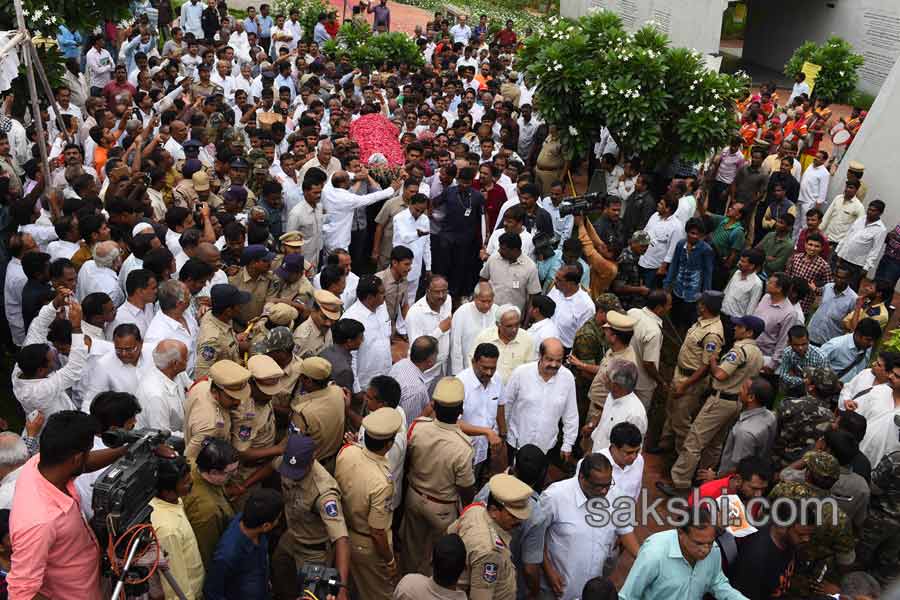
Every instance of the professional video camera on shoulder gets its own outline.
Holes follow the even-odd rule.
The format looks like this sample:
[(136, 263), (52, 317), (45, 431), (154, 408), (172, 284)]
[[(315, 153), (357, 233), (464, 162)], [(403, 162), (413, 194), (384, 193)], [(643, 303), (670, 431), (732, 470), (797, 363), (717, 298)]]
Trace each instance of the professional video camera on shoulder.
[(342, 585), (339, 572), (334, 568), (330, 568), (321, 563), (305, 563), (298, 573), (299, 586), (302, 591), (301, 598), (304, 600), (312, 598), (316, 598), (319, 600), (325, 600), (329, 595), (337, 596)]
[(92, 500), (93, 516), (91, 525), (102, 544), (111, 536), (115, 539), (134, 525), (148, 522), (151, 509), (148, 504), (157, 493), (157, 476), (159, 461), (171, 459), (158, 456), (157, 448), (162, 445), (169, 445), (180, 454), (184, 450), (184, 439), (173, 436), (166, 430), (147, 429), (139, 430), (110, 429), (102, 433), (101, 437), (104, 444), (112, 448), (128, 445), (127, 453), (106, 469), (94, 484)]
[(559, 206), (559, 213), (561, 217), (572, 215), (583, 215), (592, 211), (601, 209), (605, 204), (607, 196), (599, 193), (590, 193), (585, 195), (568, 198)]
[(559, 236), (555, 235), (550, 235), (544, 232), (539, 232), (533, 237), (534, 255), (540, 260), (546, 260), (554, 255), (561, 240)]

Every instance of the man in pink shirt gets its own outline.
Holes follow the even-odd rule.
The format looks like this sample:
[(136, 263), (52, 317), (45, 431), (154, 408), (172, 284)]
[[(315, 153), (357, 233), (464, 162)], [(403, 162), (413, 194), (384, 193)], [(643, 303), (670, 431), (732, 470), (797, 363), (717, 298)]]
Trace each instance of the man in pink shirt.
[(13, 550), (12, 566), (7, 581), (10, 598), (30, 600), (34, 598), (100, 600), (100, 545), (82, 514), (74, 478), (84, 472), (104, 468), (123, 455), (127, 447), (90, 452), (98, 426), (95, 418), (79, 411), (68, 410), (55, 413), (48, 420), (41, 437), (41, 452), (24, 465), (16, 485), (10, 520), (10, 537)]

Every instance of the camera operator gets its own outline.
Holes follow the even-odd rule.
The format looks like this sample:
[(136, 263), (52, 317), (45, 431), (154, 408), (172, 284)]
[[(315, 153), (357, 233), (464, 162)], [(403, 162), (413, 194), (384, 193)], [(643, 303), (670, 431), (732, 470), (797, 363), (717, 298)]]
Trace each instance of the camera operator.
[(101, 599), (100, 578), (100, 546), (80, 511), (80, 497), (74, 481), (78, 475), (104, 468), (125, 454), (127, 447), (91, 451), (98, 426), (95, 418), (79, 411), (63, 410), (50, 416), (41, 437), (41, 452), (26, 463), (18, 479), (10, 523), (10, 534), (13, 550), (12, 568), (7, 580), (10, 597), (32, 599), (69, 598), (83, 600), (97, 600)]
[[(102, 433), (114, 429), (132, 430), (135, 426), (137, 414), (141, 412), (141, 407), (136, 398), (129, 393), (108, 391), (98, 394), (90, 403), (90, 415), (95, 419), (95, 423), (99, 425), (93, 441), (93, 450), (103, 450), (107, 449), (101, 438)], [(98, 470), (93, 472), (81, 474), (75, 479), (75, 487), (78, 491), (81, 502), (81, 510), (89, 521), (93, 515), (92, 503), (93, 491), (93, 485), (103, 472)]]
[(582, 215), (575, 215), (575, 227), (584, 252), (584, 257), (590, 267), (590, 293), (592, 298), (596, 298), (607, 290), (615, 278), (618, 269), (615, 256), (610, 249), (597, 233), (590, 221)]
[[(182, 456), (170, 461), (160, 461), (157, 479), (157, 495), (149, 502), (152, 508), (151, 523), (155, 530), (160, 547), (166, 554), (170, 572), (188, 600), (201, 599), (204, 577), (204, 569), (196, 537), (184, 509), (182, 498), (189, 494), (193, 486), (190, 467)], [(177, 596), (169, 584), (163, 579), (163, 589), (166, 600), (175, 600)]]

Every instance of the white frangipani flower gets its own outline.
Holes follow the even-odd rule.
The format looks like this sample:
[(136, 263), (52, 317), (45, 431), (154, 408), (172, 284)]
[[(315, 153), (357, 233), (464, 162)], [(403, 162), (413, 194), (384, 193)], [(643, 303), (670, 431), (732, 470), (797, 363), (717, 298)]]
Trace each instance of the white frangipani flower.
[(575, 127), (570, 125), (568, 129), (570, 135), (572, 136), (576, 136), (578, 135), (578, 131)]

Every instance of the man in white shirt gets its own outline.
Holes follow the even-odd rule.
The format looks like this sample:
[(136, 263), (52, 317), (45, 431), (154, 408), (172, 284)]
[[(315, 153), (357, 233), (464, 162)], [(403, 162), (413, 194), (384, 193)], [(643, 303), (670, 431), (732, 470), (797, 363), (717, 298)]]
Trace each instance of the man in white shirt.
[(147, 330), (144, 342), (150, 347), (155, 347), (158, 342), (165, 339), (173, 339), (181, 342), (188, 348), (188, 357), (186, 370), (188, 377), (193, 377), (194, 367), (196, 360), (196, 350), (199, 333), (199, 325), (190, 310), (191, 294), (186, 285), (178, 281), (168, 280), (158, 286), (158, 296), (159, 310)]
[(82, 411), (89, 412), (91, 402), (99, 394), (105, 391), (112, 391), (136, 394), (140, 386), (144, 385), (140, 373), (147, 368), (150, 359), (142, 354), (142, 338), (136, 326), (132, 324), (123, 324), (113, 332), (113, 340), (114, 350), (98, 356), (90, 355), (82, 380)]
[(539, 200), (538, 205), (549, 213), (553, 222), (554, 234), (560, 237), (563, 241), (570, 238), (574, 224), (574, 215), (561, 216), (559, 207), (563, 203), (564, 197), (564, 190), (561, 182), (555, 181), (551, 183), (548, 196)]
[(289, 212), (286, 231), (298, 231), (302, 234), (304, 243), (304, 258), (312, 264), (313, 269), (318, 270), (319, 258), (323, 247), (322, 234), (324, 215), (321, 203), (321, 198), (323, 186), (326, 180), (321, 170), (316, 170), (302, 179), (303, 199)]
[(508, 444), (514, 451), (527, 444), (534, 444), (546, 453), (556, 446), (560, 419), (563, 423), (563, 437), (560, 453), (563, 460), (568, 462), (578, 431), (578, 414), (574, 375), (562, 365), (565, 353), (561, 342), (557, 339), (549, 339), (544, 341), (543, 352), (536, 362), (527, 363), (516, 368), (507, 382), (504, 391), (504, 402), (507, 406), (509, 428)]
[(352, 364), (356, 385), (360, 389), (355, 389), (354, 393), (365, 390), (373, 377), (387, 373), (391, 367), (392, 361), (390, 338), (391, 332), (391, 324), (384, 300), (385, 294), (384, 285), (379, 278), (373, 275), (367, 275), (360, 278), (357, 290), (357, 301), (344, 314), (342, 318), (358, 320), (364, 327), (364, 340), (360, 348), (352, 353)]
[(498, 307), (494, 302), (494, 293), (490, 282), (478, 282), (472, 301), (466, 303), (459, 307), (452, 317), (450, 332), (451, 337), (450, 348), (450, 374), (457, 375), (470, 366), (469, 358), (473, 349), (473, 343), (478, 334), (495, 324)]
[(357, 195), (350, 191), (350, 179), (347, 171), (337, 171), (325, 185), (322, 192), (322, 202), (325, 215), (322, 231), (325, 250), (329, 252), (337, 248), (347, 249), (350, 243), (352, 222), (355, 209), (368, 206), (381, 200), (385, 200), (395, 195), (402, 185), (402, 179), (398, 179), (392, 182), (390, 187), (365, 195)]
[(135, 324), (141, 335), (144, 336), (156, 312), (157, 282), (153, 273), (145, 269), (136, 269), (129, 273), (126, 289), (128, 296), (127, 300), (117, 308), (115, 320), (111, 326), (113, 332), (118, 325), (128, 323)]
[(555, 302), (547, 296), (542, 294), (534, 297), (530, 306), (529, 313), (529, 319), (532, 324), (527, 331), (533, 340), (535, 356), (538, 354), (540, 346), (546, 338), (560, 338), (559, 330), (553, 319), (557, 307)]
[(333, 145), (330, 140), (325, 139), (318, 142), (316, 148), (316, 156), (310, 159), (302, 165), (299, 171), (298, 180), (302, 182), (305, 178), (310, 169), (317, 168), (325, 173), (328, 179), (341, 170), (340, 160), (333, 156)]
[(115, 67), (115, 62), (110, 54), (104, 47), (105, 42), (102, 35), (94, 35), (91, 47), (85, 55), (86, 69), (89, 79), (89, 84), (92, 93), (103, 89), (110, 81), (112, 77), (112, 73)]
[(886, 206), (883, 201), (877, 199), (870, 202), (866, 210), (866, 215), (854, 222), (848, 231), (845, 240), (838, 246), (837, 255), (843, 264), (850, 266), (852, 274), (851, 285), (854, 289), (858, 289), (860, 278), (864, 276), (874, 279), (874, 270), (882, 253), (887, 231), (881, 217)]
[(616, 359), (611, 362), (607, 371), (600, 375), (606, 378), (606, 386), (610, 390), (603, 408), (602, 416), (591, 435), (594, 450), (598, 451), (609, 446), (611, 432), (614, 426), (623, 422), (630, 422), (637, 426), (642, 436), (646, 434), (648, 423), (646, 410), (640, 399), (633, 393), (637, 382), (638, 372), (635, 364), (626, 360)]
[(20, 258), (29, 252), (37, 251), (37, 245), (30, 234), (13, 234), (10, 238), (8, 244), (9, 251), (12, 256), (7, 266), (4, 284), (4, 312), (9, 325), (13, 341), (16, 346), (21, 346), (25, 340), (26, 332), (22, 310), (22, 292), (27, 280)]
[[(69, 296), (68, 311), (68, 319), (72, 326), (72, 342), (66, 365), (52, 372), (51, 347), (43, 341), (25, 345), (17, 356), (17, 362), (12, 374), (12, 391), (26, 415), (35, 410), (40, 410), (46, 418), (59, 411), (77, 408), (66, 391), (77, 385), (81, 379), (88, 352), (81, 329), (82, 321), (81, 306)], [(65, 298), (61, 293), (54, 302), (43, 307), (38, 315), (32, 323), (32, 329), (51, 318), (47, 325), (54, 319), (56, 310), (65, 306)]]
[(190, 0), (181, 6), (180, 18), (182, 30), (185, 34), (192, 33), (198, 40), (204, 37), (201, 22), (201, 18), (204, 8), (202, 4), (197, 0)]
[(472, 29), (467, 25), (467, 19), (466, 15), (459, 15), (457, 24), (450, 28), (449, 32), (455, 43), (461, 43), (468, 46), (472, 33)]
[[(331, 266), (335, 266), (339, 268), (344, 277), (345, 283), (344, 289), (339, 295), (340, 299), (345, 310), (355, 303), (357, 298), (357, 288), (360, 277), (351, 271), (351, 257), (347, 251), (343, 249), (335, 249), (325, 258), (325, 267)], [(316, 290), (328, 288), (321, 285), (324, 270), (316, 274), (312, 282), (313, 288)]]
[(593, 511), (597, 506), (591, 501), (605, 497), (610, 506), (615, 506), (616, 500), (624, 495), (614, 481), (612, 465), (606, 455), (595, 453), (586, 456), (581, 463), (576, 476), (553, 484), (547, 488), (541, 496), (540, 505), (548, 523), (546, 531), (544, 573), (541, 584), (542, 592), (563, 600), (577, 600), (588, 580), (602, 575), (607, 559), (619, 541), (629, 553), (636, 556), (640, 547), (632, 527), (614, 519), (601, 520)]
[(183, 435), (185, 391), (192, 383), (185, 373), (188, 357), (188, 349), (181, 341), (165, 339), (159, 342), (151, 352), (152, 362), (143, 373), (142, 384), (136, 394), (143, 411), (138, 415), (136, 428), (146, 428), (167, 429), (177, 435)]
[(580, 285), (583, 274), (581, 265), (577, 263), (570, 265), (563, 265), (557, 271), (554, 277), (555, 287), (549, 292), (548, 297), (555, 302), (555, 310), (552, 318), (560, 333), (559, 337), (565, 348), (570, 350), (573, 346), (575, 335), (579, 328), (592, 318), (595, 313), (595, 306), (590, 296)]
[(806, 227), (806, 212), (813, 208), (821, 208), (827, 201), (827, 194), (830, 174), (825, 164), (828, 159), (828, 153), (820, 150), (816, 155), (811, 166), (806, 169), (801, 178), (794, 232), (795, 242), (799, 235), (800, 231)]
[(806, 76), (802, 71), (796, 74), (791, 94), (788, 99), (787, 106), (790, 106), (797, 97), (805, 94), (809, 97), (810, 91), (810, 86), (805, 82)]
[(820, 227), (822, 231), (832, 245), (832, 250), (843, 241), (852, 225), (866, 214), (866, 210), (856, 195), (860, 184), (855, 180), (848, 180), (845, 185), (844, 192), (834, 198), (823, 216)]
[(411, 344), (420, 336), (427, 335), (434, 337), (438, 342), (438, 354), (434, 365), (426, 371), (425, 376), (427, 386), (447, 372), (451, 341), (450, 337), (452, 302), (448, 290), (448, 282), (443, 276), (435, 275), (431, 279), (425, 295), (411, 306), (405, 318), (407, 327), (408, 337)]
[(762, 280), (758, 275), (758, 271), (763, 265), (765, 258), (761, 252), (754, 250), (745, 250), (741, 254), (738, 264), (738, 268), (732, 276), (724, 291), (724, 296), (720, 312), (730, 317), (740, 317), (753, 314), (763, 294), (764, 286)]
[(104, 241), (96, 244), (92, 251), (93, 260), (87, 261), (79, 271), (77, 282), (77, 298), (81, 301), (90, 294), (98, 292), (107, 293), (116, 308), (125, 302), (125, 295), (118, 281), (117, 272), (121, 264), (120, 249), (114, 241)]
[(392, 247), (405, 246), (413, 252), (413, 258), (410, 271), (407, 275), (408, 286), (407, 291), (407, 301), (410, 306), (416, 302), (416, 294), (423, 269), (423, 262), (425, 272), (430, 274), (432, 263), (430, 237), (430, 220), (425, 214), (428, 207), (428, 199), (425, 195), (417, 193), (411, 196), (408, 201), (408, 207), (397, 214), (393, 218), (393, 232)]
[(610, 445), (598, 451), (609, 459), (612, 465), (614, 485), (626, 496), (637, 500), (643, 487), (644, 460), (641, 451), (643, 435), (639, 428), (631, 422), (624, 421), (615, 425), (610, 432)]
[(484, 343), (475, 348), (472, 365), (459, 373), (458, 378), (463, 384), (465, 392), (463, 412), (460, 418), (460, 429), (472, 438), (475, 454), (473, 464), (477, 475), (487, 459), (489, 446), (494, 454), (503, 450), (503, 443), (501, 435), (505, 436), (507, 428), (504, 409), (505, 399), (502, 394), (502, 385), (496, 373), (499, 351), (494, 344)]
[(650, 236), (651, 242), (646, 252), (640, 257), (638, 264), (646, 286), (652, 289), (657, 288), (656, 281), (658, 277), (662, 277), (672, 260), (677, 243), (686, 236), (684, 224), (674, 216), (677, 200), (665, 195), (657, 204), (657, 212), (652, 215), (644, 229)]

